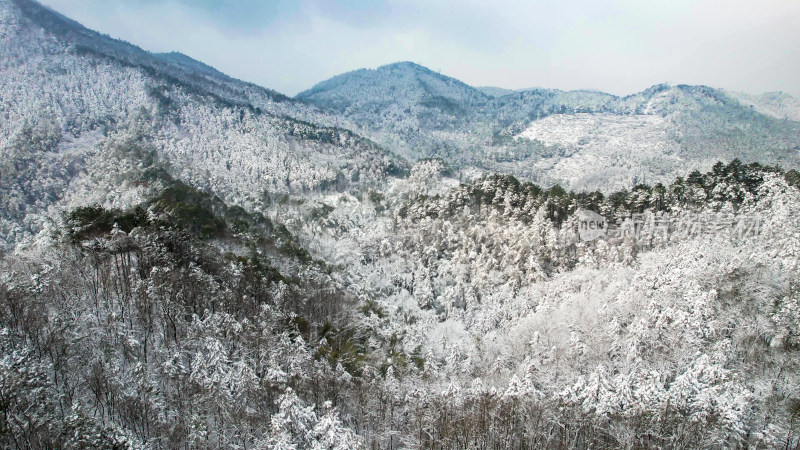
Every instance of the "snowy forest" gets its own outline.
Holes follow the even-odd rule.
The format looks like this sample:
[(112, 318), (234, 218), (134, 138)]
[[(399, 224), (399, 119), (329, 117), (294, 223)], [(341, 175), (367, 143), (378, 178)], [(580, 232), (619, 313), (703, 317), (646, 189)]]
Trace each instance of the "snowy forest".
[[(625, 98), (598, 93), (532, 90), (495, 96), (407, 63), (343, 75), (292, 98), (230, 78), (181, 54), (155, 54), (93, 32), (31, 0), (0, 0), (0, 446), (7, 448), (124, 449), (593, 448), (800, 448), (800, 175), (796, 161), (800, 126), (790, 108), (703, 87), (659, 87)], [(397, 102), (385, 95), (394, 87), (410, 94)]]

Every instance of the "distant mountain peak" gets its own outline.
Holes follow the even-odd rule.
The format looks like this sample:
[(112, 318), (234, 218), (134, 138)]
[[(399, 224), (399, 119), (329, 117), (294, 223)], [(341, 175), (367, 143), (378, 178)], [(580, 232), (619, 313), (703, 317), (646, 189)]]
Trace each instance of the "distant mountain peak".
[(393, 63), (387, 64), (378, 67), (377, 70), (381, 70), (402, 68), (415, 69), (413, 70), (431, 71), (431, 69), (416, 63), (409, 61), (401, 61)]
[(381, 72), (406, 71), (409, 72), (427, 75), (445, 78), (460, 82), (459, 80), (442, 74), (441, 72), (411, 61), (402, 61), (380, 66), (374, 71)]
[(367, 104), (420, 103), (440, 109), (444, 108), (452, 112), (463, 110), (465, 105), (482, 104), (490, 100), (490, 96), (454, 78), (446, 76), (413, 62), (402, 61), (381, 66), (375, 69), (361, 69), (339, 75), (319, 83), (309, 90), (300, 93), (294, 98), (326, 108), (336, 110), (343, 110), (353, 105)]

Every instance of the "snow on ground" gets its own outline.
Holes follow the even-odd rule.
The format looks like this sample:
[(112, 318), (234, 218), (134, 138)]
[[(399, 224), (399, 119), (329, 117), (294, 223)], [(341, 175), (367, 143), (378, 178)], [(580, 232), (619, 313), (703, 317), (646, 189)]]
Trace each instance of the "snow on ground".
[[(554, 115), (535, 121), (517, 137), (541, 142), (546, 145), (558, 147), (564, 157), (542, 160), (538, 165), (556, 179), (572, 180), (570, 189), (584, 189), (596, 184), (596, 176), (608, 177), (611, 189), (628, 188), (637, 182), (653, 182), (662, 180), (644, 180), (645, 168), (657, 163), (663, 167), (680, 165), (681, 159), (673, 155), (679, 148), (679, 144), (672, 139), (669, 131), (672, 126), (670, 119), (657, 115), (626, 115), (578, 113), (566, 115)], [(598, 167), (607, 167), (607, 173), (597, 174)]]
[(591, 148), (601, 146), (620, 148), (644, 147), (652, 151), (658, 150), (668, 138), (667, 131), (670, 125), (669, 120), (663, 117), (654, 115), (623, 115), (578, 113), (567, 115), (554, 115), (535, 121), (517, 137), (540, 141), (547, 145), (557, 145), (570, 148)]

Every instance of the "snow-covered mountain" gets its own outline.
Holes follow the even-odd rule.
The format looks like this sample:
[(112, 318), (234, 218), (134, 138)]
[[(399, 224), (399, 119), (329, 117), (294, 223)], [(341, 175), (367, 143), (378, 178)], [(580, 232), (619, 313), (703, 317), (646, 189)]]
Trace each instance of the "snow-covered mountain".
[(393, 64), (382, 66), (374, 70), (362, 69), (337, 76), (318, 84), (311, 89), (298, 94), (297, 99), (308, 99), (332, 109), (345, 112), (356, 109), (360, 105), (386, 108), (398, 103), (409, 105), (418, 104), (430, 108), (437, 108), (445, 112), (452, 110), (457, 111), (461, 109), (467, 110), (487, 103), (489, 99), (485, 94), (453, 78), (447, 77), (412, 62), (399, 62)]
[[(568, 91), (537, 89), (518, 92), (491, 90), (487, 93), (413, 64), (402, 63), (371, 70), (359, 70), (326, 81), (295, 97), (341, 116), (344, 125), (374, 139), (387, 148), (411, 157), (440, 157), (455, 167), (476, 167), (488, 171), (509, 173), (544, 184), (559, 183), (572, 189), (608, 189), (629, 188), (640, 182), (667, 182), (679, 174), (698, 169), (707, 171), (716, 160), (738, 159), (795, 167), (800, 163), (800, 124), (796, 116), (796, 99), (783, 95), (749, 97), (703, 86), (657, 85), (637, 94), (621, 97), (594, 91)], [(437, 80), (439, 89), (428, 89), (431, 80)]]
[(455, 130), (465, 129), (477, 120), (476, 114), (491, 101), (489, 96), (457, 80), (442, 75), (411, 62), (401, 62), (380, 67), (375, 70), (363, 69), (337, 76), (297, 95), (297, 99), (320, 107), (341, 117), (343, 125), (369, 134), (373, 139), (403, 155), (412, 158), (421, 158), (441, 155), (450, 144), (448, 134)]
[(267, 89), (233, 79), (181, 54), (153, 54), (94, 32), (30, 0), (3, 0), (0, 4), (0, 118), (0, 154), (4, 155), (0, 164), (0, 241), (11, 244), (42, 229), (44, 220), (69, 205), (95, 202), (114, 206), (140, 199), (148, 184), (142, 182), (143, 173), (153, 166), (165, 167), (173, 176), (215, 193), (226, 201), (257, 209), (267, 196), (295, 192), (345, 188), (376, 183), (405, 164), (369, 141), (346, 130), (330, 126), (330, 120), (309, 107)]
[[(153, 54), (89, 30), (31, 0), (0, 0), (0, 446), (12, 448), (121, 448), (796, 448), (800, 440), (800, 222), (800, 174), (797, 168), (798, 122), (792, 119), (794, 100), (781, 94), (749, 97), (704, 87), (659, 85), (626, 98), (590, 91), (476, 89), (409, 62), (341, 75), (293, 98), (234, 79), (180, 53)], [(602, 192), (568, 191), (554, 181), (573, 189), (602, 187)]]

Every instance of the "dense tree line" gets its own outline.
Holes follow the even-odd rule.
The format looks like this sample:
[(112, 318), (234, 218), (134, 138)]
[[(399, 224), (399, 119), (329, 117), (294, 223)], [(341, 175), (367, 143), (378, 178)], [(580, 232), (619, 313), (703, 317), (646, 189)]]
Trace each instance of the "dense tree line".
[(492, 208), (505, 215), (530, 224), (538, 209), (544, 205), (549, 219), (559, 226), (579, 208), (589, 209), (604, 215), (609, 219), (621, 218), (634, 213), (669, 211), (676, 208), (705, 208), (709, 206), (718, 209), (727, 203), (734, 209), (755, 198), (766, 174), (777, 174), (783, 177), (790, 186), (800, 186), (800, 173), (793, 169), (786, 171), (777, 166), (764, 166), (758, 163), (745, 164), (735, 159), (727, 165), (718, 161), (708, 173), (692, 171), (687, 178), (679, 177), (668, 186), (659, 183), (654, 185), (639, 184), (628, 190), (622, 190), (605, 195), (601, 191), (587, 192), (567, 191), (558, 184), (546, 189), (532, 182), (522, 182), (510, 175), (494, 175), (462, 186), (453, 192), (432, 198), (422, 194), (414, 202), (399, 209), (399, 216), (412, 218), (441, 216), (446, 217), (460, 213), (465, 206), (480, 212), (480, 208)]

